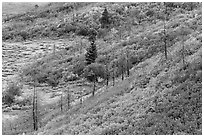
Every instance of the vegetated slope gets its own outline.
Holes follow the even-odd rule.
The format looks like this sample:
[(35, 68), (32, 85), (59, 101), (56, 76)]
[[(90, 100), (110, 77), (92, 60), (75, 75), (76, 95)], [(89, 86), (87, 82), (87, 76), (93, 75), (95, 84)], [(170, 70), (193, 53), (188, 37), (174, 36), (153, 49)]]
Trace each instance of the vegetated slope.
[[(139, 64), (134, 65), (131, 71), (131, 76), (123, 81), (119, 81), (114, 87), (110, 87), (106, 90), (100, 91), (95, 97), (85, 100), (82, 105), (73, 106), (72, 109), (62, 114), (58, 114), (44, 127), (37, 132), (39, 134), (201, 134), (202, 132), (202, 74), (202, 41), (201, 26), (198, 25), (194, 30), (193, 28), (193, 22), (201, 22), (201, 9), (197, 9), (175, 14), (167, 24), (167, 31), (171, 37), (173, 37), (168, 47), (168, 58), (166, 61), (162, 48), (157, 49), (159, 44), (162, 44), (156, 34), (158, 34), (163, 28), (163, 23), (159, 21), (152, 25), (146, 24), (144, 22), (144, 29), (140, 30), (131, 40), (127, 40), (124, 45), (127, 47), (120, 47), (112, 45), (107, 47), (107, 48), (120, 48), (118, 49), (130, 48), (134, 46), (139, 47), (136, 52)], [(190, 29), (184, 37), (180, 37), (180, 29), (182, 28), (181, 21), (185, 21), (187, 25)], [(182, 41), (184, 42), (185, 56), (185, 65), (182, 64), (182, 55), (183, 49)], [(133, 33), (139, 30), (135, 29)], [(112, 52), (116, 52), (117, 55), (117, 51), (109, 51)], [(136, 39), (140, 40), (133, 42)]]
[(68, 21), (72, 17), (70, 13), (74, 10), (73, 7), (75, 7), (75, 9), (79, 9), (87, 5), (89, 5), (89, 3), (67, 3), (62, 2), (58, 3), (50, 3), (40, 6), (36, 9), (31, 8), (31, 10), (25, 10), (26, 12), (13, 15), (5, 14), (2, 19), (3, 23), (2, 27), (3, 29), (3, 33), (2, 37), (3, 41), (19, 41), (32, 39), (47, 38), (52, 38), (61, 37), (59, 36), (67, 37), (68, 33), (76, 30), (76, 26), (72, 25), (71, 25), (69, 21), (64, 22), (65, 27), (61, 28), (58, 28), (58, 25), (63, 22), (64, 18), (68, 19)]
[[(106, 43), (101, 39), (97, 39), (98, 58), (96, 63), (104, 64), (104, 54), (107, 53), (109, 57), (109, 64), (122, 60), (121, 52), (125, 52), (128, 48), (131, 65), (130, 77), (125, 78), (123, 81), (119, 79), (121, 73), (119, 73), (115, 86), (109, 85), (107, 89), (103, 87), (97, 91), (95, 96), (85, 99), (82, 105), (79, 104), (75, 105), (68, 111), (61, 113), (57, 110), (51, 112), (47, 112), (41, 122), (45, 124), (34, 134), (201, 134), (202, 132), (202, 77), (202, 45), (201, 16), (202, 18), (201, 6), (190, 10), (183, 8), (175, 8), (168, 22), (166, 22), (166, 26), (168, 37), (168, 57), (166, 61), (164, 54), (164, 44), (161, 38), (163, 34), (163, 21), (157, 16), (161, 5), (157, 3), (152, 4), (144, 3), (137, 5), (139, 8), (143, 7), (142, 11), (146, 13), (148, 8), (153, 6), (153, 16), (144, 16), (144, 19), (139, 24), (131, 26), (131, 30), (128, 37), (125, 30), (123, 40), (112, 35), (113, 31), (109, 31), (105, 37)], [(51, 55), (33, 64), (29, 69), (24, 69), (24, 75), (28, 75), (33, 71), (38, 70), (39, 79), (45, 78), (43, 82), (47, 81), (52, 73), (51, 77), (60, 74), (64, 71), (68, 75), (72, 73), (80, 75), (82, 69), (83, 71), (84, 53), (82, 49), (82, 55), (76, 56), (80, 51), (79, 36), (73, 36), (72, 47), (67, 51), (57, 52), (55, 56)], [(185, 66), (183, 63), (182, 57), (183, 49), (185, 49)], [(185, 36), (182, 36), (183, 26), (185, 26)], [(87, 47), (88, 41), (84, 40), (84, 47)], [(117, 8), (122, 8), (121, 3)], [(119, 68), (115, 67), (118, 73)], [(112, 28), (118, 29), (117, 26)], [(115, 6), (111, 4), (107, 6)]]

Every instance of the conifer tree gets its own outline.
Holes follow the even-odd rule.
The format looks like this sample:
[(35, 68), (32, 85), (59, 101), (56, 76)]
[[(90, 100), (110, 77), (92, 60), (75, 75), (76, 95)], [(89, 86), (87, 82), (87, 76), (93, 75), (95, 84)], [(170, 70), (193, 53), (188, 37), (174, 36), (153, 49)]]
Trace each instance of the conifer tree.
[(101, 28), (103, 28), (107, 27), (107, 26), (110, 22), (109, 18), (109, 14), (107, 10), (107, 8), (105, 8), (102, 14), (102, 17), (100, 18)]
[(85, 53), (86, 64), (89, 65), (89, 64), (94, 63), (97, 57), (97, 51), (95, 41), (91, 41), (91, 45), (87, 50), (86, 55)]

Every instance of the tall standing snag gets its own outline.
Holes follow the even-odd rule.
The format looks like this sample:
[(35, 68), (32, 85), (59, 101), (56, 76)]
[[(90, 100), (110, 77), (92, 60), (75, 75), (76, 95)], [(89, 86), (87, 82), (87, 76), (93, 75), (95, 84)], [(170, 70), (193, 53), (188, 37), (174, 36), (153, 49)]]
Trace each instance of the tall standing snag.
[(36, 86), (34, 82), (34, 88), (33, 101), (33, 122), (34, 130), (37, 131), (38, 129), (38, 124), (37, 121), (38, 123), (37, 118), (37, 97), (35, 87)]
[(34, 130), (36, 130), (36, 128), (35, 124), (36, 126), (35, 122), (36, 124), (35, 117), (35, 86), (34, 84), (34, 88), (33, 99), (33, 111), (32, 109), (33, 113), (33, 122)]
[(127, 70), (127, 74), (128, 78), (130, 74), (129, 67), (129, 53), (128, 49), (126, 49), (126, 53), (127, 57), (126, 55), (127, 60), (126, 58)]
[[(121, 65), (121, 69), (122, 73), (121, 71), (122, 75), (121, 73), (121, 79), (124, 80), (124, 65), (122, 60)], [(123, 58), (123, 52), (121, 52), (121, 58)]]
[(108, 69), (108, 61), (109, 59), (107, 53), (106, 54), (106, 66), (105, 64), (106, 68), (106, 86), (108, 87), (109, 80)]
[(180, 33), (181, 37), (182, 51), (182, 56), (183, 68), (185, 68), (185, 43), (184, 45), (185, 41), (185, 38), (184, 37), (188, 35), (190, 32), (189, 28), (186, 26), (185, 26), (184, 22), (181, 26), (181, 29), (179, 33)]
[(95, 94), (96, 86), (96, 78), (94, 74), (94, 80), (93, 89), (92, 96), (96, 95)]
[[(113, 86), (115, 85), (115, 63), (113, 60), (113, 71), (112, 74)], [(114, 56), (114, 51), (113, 53), (113, 59), (114, 61), (115, 54)]]
[(164, 9), (165, 7), (164, 16), (164, 47), (165, 57), (167, 61), (167, 42), (166, 29), (167, 13), (167, 7), (165, 1), (164, 4)]
[(60, 103), (61, 113), (63, 110), (63, 95), (61, 93), (61, 105)]
[(69, 110), (71, 106), (70, 103), (71, 102), (70, 99), (70, 95), (69, 91), (70, 92), (68, 87), (67, 92), (67, 101), (68, 105), (67, 103), (68, 107), (68, 111)]

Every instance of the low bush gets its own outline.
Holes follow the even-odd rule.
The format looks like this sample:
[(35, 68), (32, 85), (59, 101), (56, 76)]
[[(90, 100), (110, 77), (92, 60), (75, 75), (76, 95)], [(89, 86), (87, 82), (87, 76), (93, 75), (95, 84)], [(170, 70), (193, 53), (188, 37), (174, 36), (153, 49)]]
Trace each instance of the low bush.
[(21, 86), (16, 83), (13, 83), (9, 84), (7, 89), (3, 92), (2, 101), (6, 104), (10, 106), (13, 102), (14, 104), (15, 98), (16, 96), (20, 96), (22, 94), (21, 90)]
[(19, 106), (28, 106), (32, 105), (32, 96), (30, 95), (28, 96), (16, 96), (15, 99), (15, 104), (17, 104)]
[(49, 73), (47, 78), (46, 81), (47, 84), (53, 87), (56, 87), (59, 83), (59, 82), (62, 77), (62, 70), (58, 69), (60, 70), (56, 70)]
[(89, 34), (89, 27), (83, 24), (78, 24), (77, 27), (76, 34), (80, 36), (88, 36)]
[(101, 64), (95, 63), (93, 63), (89, 65), (84, 68), (84, 77), (88, 79), (89, 81), (93, 81), (94, 75), (97, 79), (99, 77), (105, 79), (107, 77), (107, 73), (105, 69), (105, 66)]
[(83, 73), (83, 71), (86, 65), (85, 60), (85, 58), (83, 57), (78, 57), (80, 58), (76, 58), (72, 61), (74, 62), (72, 69), (73, 74), (78, 74), (76, 75), (81, 76)]
[(64, 79), (65, 82), (71, 81), (75, 81), (79, 79), (79, 77), (78, 76), (74, 74), (71, 74), (67, 76), (65, 74)]

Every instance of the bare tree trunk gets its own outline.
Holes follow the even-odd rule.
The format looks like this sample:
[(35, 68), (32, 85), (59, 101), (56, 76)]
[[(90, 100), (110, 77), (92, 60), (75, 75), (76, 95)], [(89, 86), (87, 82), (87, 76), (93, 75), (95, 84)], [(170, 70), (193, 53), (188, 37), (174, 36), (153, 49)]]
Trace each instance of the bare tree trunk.
[(92, 95), (93, 97), (95, 93), (96, 83), (96, 79), (94, 75), (94, 82)]
[(182, 54), (183, 64), (183, 68), (185, 68), (185, 54), (184, 41), (184, 35), (182, 35)]
[(113, 69), (113, 77), (112, 75), (113, 83), (113, 87), (115, 84), (115, 76), (114, 67)]
[(106, 86), (108, 87), (109, 80), (108, 69), (108, 57), (106, 52)]
[(35, 89), (36, 94), (34, 95), (36, 96), (35, 98), (36, 104), (35, 105), (36, 111), (35, 109), (36, 113), (35, 111), (36, 119), (36, 132), (38, 129), (38, 110), (37, 103), (38, 105), (37, 100), (37, 91)]
[[(167, 40), (166, 35), (166, 24), (167, 16), (166, 18), (167, 14), (167, 9), (166, 5), (164, 5), (165, 7), (165, 13), (164, 17), (165, 15), (164, 20), (164, 45), (165, 57), (167, 61), (167, 45), (166, 38)], [(164, 4), (165, 4), (165, 3), (164, 2)]]
[[(121, 65), (122, 72), (121, 76), (123, 77), (121, 77), (123, 81), (124, 79), (124, 66), (123, 61)], [(121, 58), (123, 58), (123, 52), (121, 52)]]
[(61, 113), (63, 110), (63, 101), (62, 103), (63, 99), (63, 95), (61, 93), (61, 106), (60, 104), (61, 108)]
[(36, 121), (35, 108), (36, 110), (35, 105), (35, 95), (36, 97), (35, 92), (35, 85), (34, 83), (34, 88), (33, 101), (33, 124), (35, 132), (36, 130)]
[(80, 103), (82, 106), (83, 98), (82, 100), (83, 96), (81, 95), (80, 99)]
[[(113, 86), (115, 85), (115, 63), (113, 62), (113, 70), (112, 74)], [(115, 54), (114, 56), (114, 51), (113, 53), (113, 59), (114, 61)]]
[(53, 53), (55, 56), (55, 48), (56, 48), (54, 43), (53, 48)]
[(75, 21), (75, 14), (74, 16), (75, 10), (75, 4), (73, 4), (73, 14), (72, 12), (73, 19), (72, 17), (73, 20), (73, 24)]
[(121, 77), (123, 81), (124, 79), (124, 75), (123, 68), (124, 70), (123, 65), (122, 63), (122, 77)]
[(129, 71), (129, 54), (127, 49), (127, 76), (129, 77), (130, 72)]
[(70, 108), (70, 96), (69, 89), (68, 87), (67, 95), (67, 99), (68, 107), (68, 111)]

